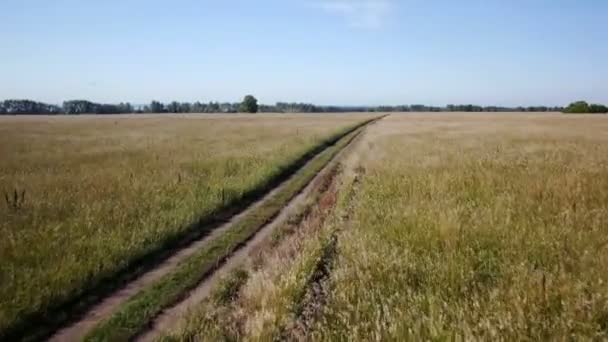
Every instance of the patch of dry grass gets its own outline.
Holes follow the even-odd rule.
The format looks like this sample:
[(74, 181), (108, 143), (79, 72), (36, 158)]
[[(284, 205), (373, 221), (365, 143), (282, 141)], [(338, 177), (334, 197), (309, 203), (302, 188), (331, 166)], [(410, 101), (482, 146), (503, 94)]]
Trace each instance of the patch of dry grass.
[[(266, 182), (325, 138), (345, 127), (364, 120), (362, 116), (262, 115), (256, 116), (186, 116), (176, 117), (154, 116), (62, 117), (0, 117), (0, 190), (10, 195), (6, 205), (0, 205), (0, 260), (0, 332), (16, 323), (27, 314), (46, 310), (49, 305), (73, 296), (105, 275), (123, 267), (134, 257), (156, 248), (169, 238), (178, 235), (191, 223)], [(13, 193), (16, 189), (19, 196), (25, 190), (25, 199), (13, 206)]]
[(330, 300), (312, 335), (314, 340), (348, 340), (467, 339), (543, 340), (548, 339), (608, 339), (608, 231), (608, 120), (602, 117), (558, 115), (413, 115), (392, 115), (371, 128), (356, 166), (366, 172), (351, 204), (353, 214), (348, 228), (338, 237), (338, 261), (332, 274)]
[[(357, 134), (368, 121), (349, 127), (332, 137), (322, 146), (325, 148), (277, 189), (273, 196), (265, 200), (254, 210), (249, 212), (221, 235), (210, 241), (179, 265), (170, 273), (160, 279), (150, 286), (134, 295), (106, 320), (97, 325), (85, 338), (86, 341), (102, 341), (131, 340), (147, 327), (158, 314), (175, 303), (203, 280), (206, 274), (218, 267), (220, 261), (229, 256), (264, 226), (280, 213), (296, 195), (306, 187), (315, 177)], [(241, 282), (237, 281), (234, 288), (228, 291), (234, 294)]]
[[(247, 267), (247, 276), (238, 277), (239, 272), (228, 276), (226, 281), (216, 288), (222, 299), (228, 287), (231, 297), (230, 301), (218, 300), (216, 296), (204, 301), (184, 318), (180, 326), (161, 339), (165, 341), (190, 341), (194, 340), (215, 341), (236, 340), (267, 341), (285, 338), (289, 340), (301, 337), (301, 327), (298, 319), (303, 313), (302, 303), (305, 298), (310, 281), (323, 258), (325, 250), (331, 243), (334, 225), (325, 224), (326, 220), (333, 216), (332, 212), (336, 202), (336, 189), (334, 178), (338, 172), (337, 167), (323, 180), (316, 193), (297, 209), (287, 221), (276, 229), (271, 239), (252, 255)], [(227, 284), (233, 284), (235, 277), (243, 280), (237, 289)]]

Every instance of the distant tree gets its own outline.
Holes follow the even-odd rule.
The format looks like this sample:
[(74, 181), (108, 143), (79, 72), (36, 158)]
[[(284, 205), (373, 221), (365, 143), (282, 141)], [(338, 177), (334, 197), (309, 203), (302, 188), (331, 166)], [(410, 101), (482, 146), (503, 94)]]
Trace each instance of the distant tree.
[(220, 112), (220, 106), (218, 102), (210, 102), (207, 107), (205, 112), (208, 113), (216, 113)]
[(104, 104), (96, 103), (84, 100), (73, 100), (71, 101), (65, 101), (63, 104), (63, 112), (67, 114), (75, 115), (82, 114), (109, 114), (128, 113), (132, 112), (132, 105), (123, 103), (117, 105), (113, 104)]
[(424, 105), (418, 104), (414, 104), (410, 106), (411, 111), (414, 112), (423, 112), (427, 111), (427, 107)]
[(151, 101), (150, 105), (145, 108), (146, 109), (145, 111), (149, 113), (161, 113), (165, 112), (163, 104), (157, 101)]
[(563, 109), (563, 113), (608, 113), (608, 109), (605, 105), (597, 104), (593, 104), (589, 105), (586, 101), (578, 101), (572, 103), (567, 107)]
[(276, 106), (270, 105), (260, 105), (259, 108), (259, 112), (268, 113), (278, 113), (280, 112), (277, 108)]
[[(241, 104), (237, 103), (231, 103), (225, 102), (227, 103), (223, 103), (219, 104), (219, 111), (222, 113), (235, 113), (239, 112), (240, 108), (241, 108)], [(245, 112), (245, 110), (241, 110), (244, 112)]]
[(257, 99), (253, 96), (252, 95), (248, 95), (246, 96), (245, 96), (240, 106), (239, 111), (249, 113), (257, 113), (258, 111), (258, 103)]
[(190, 112), (193, 113), (204, 113), (206, 108), (206, 105), (198, 101), (197, 101), (190, 106)]
[(99, 114), (132, 113), (230, 113), (240, 112), (313, 113), (323, 112), (330, 113), (357, 112), (406, 112), (410, 111), (425, 112), (453, 111), (478, 112), (482, 111), (493, 112), (526, 111), (532, 112), (557, 111), (584, 113), (608, 113), (608, 108), (600, 104), (588, 104), (583, 101), (573, 103), (568, 108), (540, 106), (518, 107), (488, 106), (483, 107), (471, 104), (449, 104), (443, 107), (429, 106), (420, 104), (388, 106), (384, 105), (376, 106), (323, 106), (306, 103), (292, 103), (278, 102), (274, 105), (258, 105), (256, 98), (248, 94), (241, 103), (217, 102), (202, 103), (197, 101), (193, 103), (176, 101), (166, 104), (156, 101), (142, 107), (134, 108), (130, 103), (108, 104), (102, 104), (84, 100), (65, 101), (62, 107), (29, 100), (10, 100), (0, 101), (0, 114), (10, 115), (29, 114)]
[(69, 101), (64, 101), (62, 106), (65, 114), (75, 115), (79, 114), (90, 113), (94, 113), (94, 105), (92, 102), (84, 100), (71, 100)]
[(170, 113), (179, 113), (180, 111), (180, 103), (178, 102), (174, 101), (166, 105), (166, 111)]
[(568, 107), (564, 108), (564, 113), (589, 113), (590, 111), (588, 103), (584, 101), (579, 101), (571, 103)]
[(135, 111), (132, 105), (128, 102), (125, 103), (121, 102), (118, 106), (118, 111), (121, 113), (131, 113), (135, 112)]
[(604, 105), (598, 104), (593, 104), (589, 105), (589, 112), (592, 113), (608, 113), (608, 107)]
[(182, 113), (190, 113), (192, 105), (191, 104), (187, 102), (182, 102), (184, 103), (180, 103), (179, 108), (179, 112)]
[(57, 106), (35, 101), (27, 100), (6, 100), (0, 103), (0, 113), (5, 114), (17, 115), (22, 114), (58, 114), (61, 112), (61, 108)]

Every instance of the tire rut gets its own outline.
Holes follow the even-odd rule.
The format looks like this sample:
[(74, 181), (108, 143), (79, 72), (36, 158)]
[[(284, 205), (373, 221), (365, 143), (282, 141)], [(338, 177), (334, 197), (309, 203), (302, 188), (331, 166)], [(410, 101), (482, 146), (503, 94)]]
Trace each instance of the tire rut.
[(284, 223), (297, 209), (315, 189), (315, 185), (322, 182), (328, 173), (332, 172), (338, 162), (342, 157), (354, 144), (362, 133), (368, 126), (377, 121), (373, 121), (361, 127), (356, 134), (315, 176), (299, 193), (286, 204), (272, 221), (260, 228), (257, 233), (235, 252), (229, 256), (209, 275), (194, 289), (189, 292), (182, 300), (171, 307), (166, 309), (158, 316), (154, 320), (147, 329), (136, 336), (135, 341), (142, 342), (154, 341), (175, 326), (184, 315), (195, 306), (209, 296), (215, 286), (224, 276), (239, 267), (248, 259), (251, 252), (259, 248), (270, 236), (276, 228)]
[[(281, 182), (261, 198), (251, 204), (243, 210), (230, 218), (213, 230), (182, 248), (169, 253), (170, 256), (149, 270), (143, 272), (120, 288), (105, 296), (82, 314), (80, 318), (60, 328), (50, 335), (49, 341), (58, 342), (68, 342), (82, 340), (87, 333), (117, 310), (123, 304), (143, 289), (154, 283), (172, 271), (183, 261), (187, 259), (210, 241), (222, 235), (235, 223), (261, 206), (267, 199), (272, 197), (278, 192), (294, 177), (297, 172), (293, 174)], [(300, 169), (305, 168), (315, 158), (312, 156)], [(376, 119), (355, 129), (361, 131)], [(334, 144), (330, 144), (314, 155), (318, 155)], [(258, 232), (250, 241), (257, 241)], [(239, 250), (233, 256), (238, 256)], [(349, 143), (342, 150), (348, 147)]]

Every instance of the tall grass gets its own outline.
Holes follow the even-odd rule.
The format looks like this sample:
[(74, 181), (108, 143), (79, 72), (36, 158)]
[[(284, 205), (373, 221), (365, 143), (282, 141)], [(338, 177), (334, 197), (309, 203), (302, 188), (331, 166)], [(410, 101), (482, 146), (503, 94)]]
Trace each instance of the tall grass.
[[(239, 284), (239, 288), (230, 287), (230, 301), (219, 300), (217, 295), (205, 300), (183, 318), (180, 325), (159, 340), (166, 341), (220, 341), (243, 340), (251, 341), (298, 340), (305, 336), (306, 319), (315, 314), (308, 305), (310, 301), (309, 291), (320, 267), (326, 266), (327, 251), (333, 252), (335, 232), (341, 225), (344, 212), (340, 210), (334, 213), (336, 201), (342, 202), (339, 208), (344, 208), (343, 202), (348, 201), (348, 197), (337, 193), (337, 184), (342, 178), (341, 168), (339, 163), (327, 174), (318, 187), (298, 208), (288, 220), (276, 228), (270, 241), (260, 249), (244, 267), (248, 266), (247, 277)], [(215, 292), (224, 293), (227, 286), (236, 275), (229, 275), (225, 281), (216, 287)], [(353, 181), (349, 176), (347, 181)]]
[(484, 339), (527, 340), (599, 340), (608, 338), (608, 136), (608, 121), (603, 118), (542, 116), (483, 115), (392, 116), (373, 127), (361, 153), (359, 167), (365, 174), (352, 202), (352, 216), (348, 226), (338, 238), (338, 261), (331, 276), (330, 299), (312, 334), (314, 340), (390, 340)]
[(9, 194), (27, 192), (17, 207), (10, 200), (0, 207), (0, 260), (0, 333), (21, 322), (30, 313), (43, 312), (56, 303), (68, 299), (129, 263), (132, 258), (162, 246), (166, 240), (183, 232), (193, 221), (215, 212), (219, 208), (266, 182), (326, 137), (345, 127), (361, 121), (361, 117), (335, 116), (265, 116), (252, 118), (237, 115), (233, 117), (185, 117), (177, 118), (157, 117), (3, 118), (0, 125), (0, 190)]
[(100, 341), (131, 340), (148, 326), (154, 318), (166, 308), (179, 301), (182, 297), (199, 284), (202, 279), (219, 265), (221, 261), (228, 256), (274, 218), (289, 201), (296, 196), (335, 155), (354, 138), (364, 123), (360, 123), (346, 129), (327, 140), (326, 148), (300, 169), (277, 190), (274, 195), (264, 201), (260, 206), (249, 212), (220, 236), (210, 241), (166, 275), (150, 286), (134, 295), (106, 320), (98, 324), (86, 337), (85, 341)]

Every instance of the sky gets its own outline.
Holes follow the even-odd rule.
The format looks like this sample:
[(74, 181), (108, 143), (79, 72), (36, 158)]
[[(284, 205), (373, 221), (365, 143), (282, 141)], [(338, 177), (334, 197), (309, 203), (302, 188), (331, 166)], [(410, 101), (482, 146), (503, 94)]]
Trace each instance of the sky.
[(473, 103), (483, 105), (563, 105), (579, 99), (608, 104), (608, 0), (197, 0), (0, 0), (0, 99), (25, 98), (52, 103), (75, 98), (110, 103), (124, 101), (140, 104), (152, 101), (238, 101), (246, 94), (253, 94), (263, 103), (271, 104), (278, 101), (341, 105), (376, 105), (419, 104), (436, 105)]

